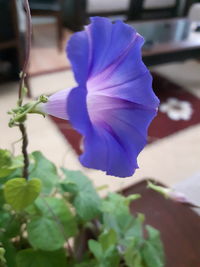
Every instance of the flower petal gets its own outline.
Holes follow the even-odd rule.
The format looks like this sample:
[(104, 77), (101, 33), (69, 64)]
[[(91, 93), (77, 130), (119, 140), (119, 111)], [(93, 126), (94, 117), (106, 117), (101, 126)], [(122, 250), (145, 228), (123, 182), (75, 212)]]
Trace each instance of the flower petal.
[(96, 17), (91, 19), (91, 24), (85, 27), (85, 31), (77, 33), (70, 40), (67, 47), (67, 51), (77, 81), (79, 85), (70, 91), (67, 101), (67, 111), (69, 119), (73, 127), (83, 135), (84, 139), (84, 151), (80, 158), (80, 160), (84, 166), (101, 170), (106, 171), (107, 174), (123, 177), (131, 176), (138, 167), (137, 162), (138, 155), (144, 147), (146, 143), (148, 126), (156, 114), (159, 102), (152, 89), (152, 79), (148, 70), (142, 61), (141, 52), (141, 47), (143, 43), (143, 38), (131, 27), (120, 21), (113, 23), (108, 18), (102, 18)]
[(86, 101), (87, 92), (86, 88), (82, 87), (77, 87), (72, 89), (68, 97), (67, 104), (67, 111), (69, 119), (73, 127), (80, 133), (85, 136), (91, 129), (92, 126), (89, 118)]
[[(118, 144), (116, 148), (112, 148), (113, 141), (109, 143), (110, 148), (108, 157), (109, 161), (107, 173), (117, 176), (124, 177), (132, 175), (137, 167), (137, 159), (138, 155), (144, 147), (146, 143), (147, 135), (147, 129), (153, 117), (155, 116), (156, 112), (155, 110), (149, 110), (141, 109), (136, 106), (129, 105), (125, 108), (121, 109), (114, 109), (104, 113), (105, 117), (105, 121), (110, 128), (110, 132)], [(120, 173), (119, 169), (115, 169), (120, 167)], [(121, 163), (119, 162), (121, 158)]]
[(139, 104), (146, 106), (146, 107), (157, 108), (159, 104), (159, 100), (153, 91), (152, 86), (152, 77), (148, 70), (143, 74), (136, 79), (134, 79), (131, 81), (117, 85), (113, 85), (112, 87), (105, 88), (96, 91), (92, 93), (97, 96), (108, 96), (126, 100)]
[(85, 167), (98, 169), (106, 172), (106, 174), (115, 176), (120, 177), (127, 177), (132, 175), (137, 167), (136, 161), (130, 160), (129, 156), (126, 151), (111, 133), (108, 131), (102, 129), (99, 133), (97, 131), (93, 132), (91, 136), (89, 134), (86, 138), (84, 144), (85, 148), (85, 152), (80, 156), (80, 161)]
[(156, 114), (156, 110), (146, 108), (143, 106), (126, 101), (122, 101), (106, 97), (99, 96), (97, 99), (100, 103), (93, 103), (97, 108), (97, 114), (95, 118), (91, 116), (93, 126), (85, 135), (84, 148), (84, 152), (80, 159), (81, 162), (84, 166), (97, 169), (104, 171), (108, 174), (120, 177), (126, 177), (131, 176), (138, 167), (137, 162), (137, 156), (144, 147), (146, 143), (148, 126), (153, 118)]
[(89, 46), (88, 37), (85, 31), (81, 31), (74, 34), (68, 42), (66, 50), (67, 50), (67, 54), (70, 61), (72, 65), (72, 67), (75, 77), (76, 80), (79, 85), (85, 85), (88, 77), (89, 61)]
[(95, 76), (103, 71), (111, 65), (118, 58), (124, 54), (136, 37), (136, 31), (130, 26), (126, 24), (121, 21), (117, 21), (112, 23), (110, 19), (106, 18), (98, 17), (91, 18), (91, 23), (86, 29), (88, 35), (90, 52), (91, 53), (90, 60), (90, 70), (89, 77)]
[[(107, 88), (112, 88), (113, 86), (117, 86), (137, 79), (145, 74), (147, 70), (146, 66), (143, 64), (141, 56), (141, 47), (143, 43), (143, 39), (140, 35), (136, 35), (135, 39), (129, 46), (123, 54), (110, 64), (108, 68), (104, 69), (102, 72), (95, 76), (90, 77), (87, 83), (88, 91), (94, 91), (101, 90)], [(114, 44), (110, 46), (109, 54), (112, 50), (112, 47)]]
[[(77, 81), (81, 86), (89, 77), (90, 79), (99, 74), (99, 76), (94, 79), (102, 81), (113, 73), (118, 66), (119, 68), (119, 74), (121, 69), (120, 66), (124, 59), (129, 58), (129, 54), (133, 52), (134, 56), (131, 59), (125, 62), (126, 68), (128, 72), (126, 76), (126, 80), (130, 80), (128, 74), (130, 71), (129, 67), (133, 67), (131, 71), (131, 78), (133, 78), (133, 73), (135, 73), (135, 77), (142, 71), (147, 70), (141, 60), (140, 48), (143, 43), (143, 38), (130, 26), (121, 21), (117, 21), (113, 24), (108, 18), (95, 17), (91, 19), (91, 24), (85, 27), (86, 31), (79, 32), (74, 34), (68, 43), (67, 52)], [(121, 76), (125, 77), (123, 72)], [(128, 62), (132, 62), (132, 65)]]
[(106, 141), (104, 137), (104, 129), (99, 129), (99, 131), (95, 128), (91, 128), (88, 132), (84, 139), (84, 152), (80, 157), (80, 161), (85, 167), (92, 168), (104, 171), (108, 170), (107, 169), (107, 163), (108, 159), (107, 146)]
[(70, 88), (69, 88), (59, 91), (52, 95), (48, 98), (48, 102), (43, 104), (40, 104), (40, 110), (50, 115), (63, 119), (68, 120), (67, 107), (67, 99), (69, 94), (72, 89)]

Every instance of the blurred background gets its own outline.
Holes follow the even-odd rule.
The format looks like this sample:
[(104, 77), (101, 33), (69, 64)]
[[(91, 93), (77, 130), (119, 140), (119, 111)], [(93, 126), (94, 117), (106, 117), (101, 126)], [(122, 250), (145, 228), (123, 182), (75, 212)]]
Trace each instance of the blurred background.
[[(29, 92), (29, 97), (35, 98), (41, 94), (50, 94), (67, 87), (73, 87), (75, 83), (65, 51), (66, 44), (73, 32), (80, 30), (88, 23), (90, 16), (109, 16), (112, 20), (121, 19), (137, 29), (138, 32), (144, 36), (145, 42), (142, 52), (144, 61), (152, 73), (154, 79), (153, 86), (156, 93), (160, 99), (161, 103), (158, 115), (152, 124), (149, 130), (148, 144), (139, 157), (139, 164), (140, 168), (133, 177), (123, 180), (105, 176), (102, 172), (85, 169), (79, 164), (77, 155), (81, 153), (80, 146), (80, 136), (70, 128), (69, 124), (64, 121), (49, 117), (45, 120), (34, 116), (30, 117), (28, 124), (28, 130), (30, 138), (29, 151), (40, 150), (58, 165), (64, 165), (71, 169), (81, 169), (94, 181), (96, 185), (109, 184), (109, 189), (114, 190), (125, 187), (142, 179), (151, 177), (167, 185), (179, 188), (200, 204), (199, 194), (200, 190), (200, 90), (200, 1), (187, 0), (74, 0), (29, 0), (32, 17), (32, 43), (29, 67), (26, 82)], [(10, 148), (12, 143), (21, 137), (16, 129), (11, 129), (7, 127), (8, 116), (6, 112), (16, 104), (19, 74), (24, 61), (26, 40), (26, 19), (22, 0), (0, 0), (0, 106), (1, 110), (0, 147), (5, 148)], [(20, 150), (20, 144), (16, 144), (12, 150), (17, 154)]]

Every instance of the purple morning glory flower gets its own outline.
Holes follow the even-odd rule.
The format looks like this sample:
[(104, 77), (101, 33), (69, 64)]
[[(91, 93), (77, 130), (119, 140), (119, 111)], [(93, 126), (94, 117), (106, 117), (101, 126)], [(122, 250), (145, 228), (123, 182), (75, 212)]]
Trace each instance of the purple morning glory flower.
[(117, 21), (113, 24), (108, 18), (94, 17), (84, 31), (75, 33), (71, 38), (67, 46), (67, 54), (71, 63), (75, 78), (78, 84), (76, 88), (63, 90), (51, 96), (48, 101), (44, 106), (45, 111), (50, 114), (64, 119), (68, 119), (74, 128), (84, 136), (84, 152), (80, 157), (80, 161), (84, 166), (104, 171), (109, 175), (121, 177), (126, 177), (131, 176), (138, 167), (137, 160), (137, 156), (144, 147), (146, 143), (148, 126), (156, 115), (159, 102), (152, 89), (152, 78), (148, 70), (142, 61), (141, 54), (141, 47), (144, 41), (142, 37), (131, 27), (121, 21)]

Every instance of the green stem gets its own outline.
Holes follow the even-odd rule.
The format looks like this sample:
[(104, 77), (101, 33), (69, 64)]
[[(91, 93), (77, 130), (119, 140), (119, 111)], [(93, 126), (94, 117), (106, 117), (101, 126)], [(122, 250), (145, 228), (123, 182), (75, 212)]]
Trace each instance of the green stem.
[[(23, 92), (24, 82), (26, 75), (28, 67), (29, 59), (30, 55), (31, 41), (31, 16), (29, 4), (28, 0), (24, 0), (24, 5), (26, 13), (26, 23), (27, 27), (26, 36), (26, 42), (27, 40), (26, 49), (25, 60), (21, 75), (21, 77), (19, 85), (18, 104), (20, 106), (22, 106), (23, 98)], [(23, 140), (22, 143), (22, 151), (24, 159), (23, 177), (26, 179), (28, 179), (28, 173), (29, 161), (27, 149), (28, 142), (28, 138), (26, 133), (26, 129), (24, 123), (20, 123), (19, 126), (20, 132), (21, 130)]]

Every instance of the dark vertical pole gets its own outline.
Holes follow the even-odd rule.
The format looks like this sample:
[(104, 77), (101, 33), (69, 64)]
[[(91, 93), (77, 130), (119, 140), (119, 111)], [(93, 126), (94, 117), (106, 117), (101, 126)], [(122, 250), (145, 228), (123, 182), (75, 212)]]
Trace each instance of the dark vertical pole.
[(130, 0), (130, 4), (128, 14), (128, 20), (137, 20), (141, 19), (143, 7), (143, 4), (144, 0)]

